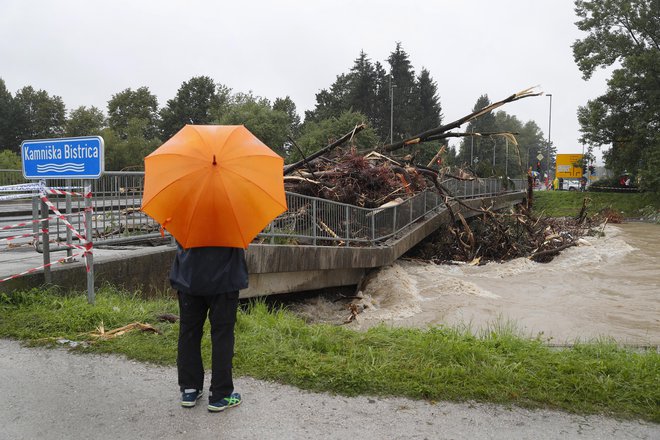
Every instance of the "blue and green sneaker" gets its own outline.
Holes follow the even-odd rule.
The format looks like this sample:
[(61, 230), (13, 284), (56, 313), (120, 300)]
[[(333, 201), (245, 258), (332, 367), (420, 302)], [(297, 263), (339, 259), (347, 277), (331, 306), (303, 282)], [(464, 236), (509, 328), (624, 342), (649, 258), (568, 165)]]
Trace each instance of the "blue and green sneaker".
[(195, 389), (186, 389), (182, 392), (181, 403), (181, 407), (193, 407), (196, 405), (196, 401), (202, 397), (203, 391)]
[(208, 411), (213, 412), (221, 412), (229, 408), (237, 406), (241, 404), (241, 395), (238, 393), (233, 393), (228, 397), (226, 397), (216, 402), (209, 402), (208, 407)]

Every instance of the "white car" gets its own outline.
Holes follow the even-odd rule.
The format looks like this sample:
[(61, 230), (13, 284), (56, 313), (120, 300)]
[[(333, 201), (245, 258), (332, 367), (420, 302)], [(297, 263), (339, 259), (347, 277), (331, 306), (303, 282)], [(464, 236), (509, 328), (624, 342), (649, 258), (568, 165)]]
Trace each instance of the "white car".
[(563, 182), (562, 190), (575, 191), (581, 190), (580, 189), (580, 181), (575, 179), (564, 179)]

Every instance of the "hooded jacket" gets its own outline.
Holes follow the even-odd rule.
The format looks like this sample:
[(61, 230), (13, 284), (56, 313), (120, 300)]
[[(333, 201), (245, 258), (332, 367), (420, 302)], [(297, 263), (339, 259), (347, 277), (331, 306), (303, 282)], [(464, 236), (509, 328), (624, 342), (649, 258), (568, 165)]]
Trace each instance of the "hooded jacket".
[(227, 247), (200, 247), (184, 249), (177, 242), (177, 251), (169, 274), (170, 284), (177, 291), (192, 295), (215, 295), (244, 289), (248, 287), (248, 273), (245, 258), (244, 249)]

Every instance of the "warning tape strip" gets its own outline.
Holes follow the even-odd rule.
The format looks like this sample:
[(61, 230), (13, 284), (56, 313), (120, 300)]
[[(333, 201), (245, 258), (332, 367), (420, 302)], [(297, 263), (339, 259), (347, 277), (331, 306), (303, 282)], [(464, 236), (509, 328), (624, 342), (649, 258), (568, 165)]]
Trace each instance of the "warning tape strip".
[[(80, 245), (72, 245), (80, 249), (84, 249), (83, 255), (85, 256), (88, 254), (92, 255), (93, 244), (91, 240), (87, 240), (87, 238), (79, 233), (75, 228), (48, 198), (45, 194), (41, 194), (41, 199), (66, 226), (80, 241)], [(86, 192), (91, 198), (91, 187), (88, 186), (84, 188)], [(86, 258), (86, 268), (87, 272), (90, 272), (91, 268)], [(86, 207), (84, 212), (93, 212), (93, 207)], [(91, 235), (91, 231), (86, 231), (86, 234)]]
[(17, 199), (30, 198), (40, 195), (37, 193), (24, 193), (20, 194), (12, 194), (8, 195), (0, 196), (0, 201), (16, 200)]
[(70, 256), (65, 257), (58, 260), (39, 267), (30, 269), (21, 273), (10, 276), (0, 280), (0, 283), (14, 279), (40, 270), (65, 261), (85, 254), (85, 252), (81, 252), (83, 253), (74, 254)]
[(45, 187), (40, 183), (29, 183), (25, 184), (20, 184), (8, 185), (0, 186), (0, 192), (5, 192), (28, 191), (40, 191)]
[(36, 235), (41, 232), (42, 233), (48, 233), (48, 229), (41, 229), (40, 231), (34, 232), (24, 234), (0, 238), (0, 241), (10, 241), (19, 238), (30, 237)]
[[(58, 219), (60, 217), (55, 216), (51, 216), (51, 217), (34, 220), (29, 221), (1, 227), (0, 230), (1, 231), (9, 229), (27, 226), (32, 225), (32, 224), (42, 222), (54, 220)], [(63, 214), (66, 216), (75, 216), (80, 214), (78, 213), (73, 213), (69, 214)]]
[[(62, 214), (54, 204), (48, 199), (47, 194), (74, 195), (81, 196), (88, 198), (92, 198), (91, 186), (86, 186), (84, 194), (80, 193), (65, 191), (53, 188), (48, 188), (40, 182), (39, 184), (17, 185), (4, 186), (0, 188), (9, 191), (38, 189), (40, 191), (39, 196), (42, 202), (46, 204), (56, 216), (45, 219), (40, 219), (9, 226), (1, 228), (4, 230), (12, 227), (23, 226), (34, 223), (57, 218), (63, 222), (67, 228), (71, 230), (73, 235), (80, 240), (81, 245), (60, 243), (62, 245), (72, 248), (82, 250), (82, 252), (62, 258), (56, 261), (1, 279), (0, 283), (26, 275), (65, 261), (78, 256), (83, 256), (92, 255), (93, 242), (80, 234), (72, 224), (67, 220), (67, 216)], [(28, 237), (35, 235), (35, 232), (4, 238), (0, 240), (10, 241), (17, 238)], [(87, 272), (89, 273), (91, 269), (88, 259), (86, 257), (85, 262)], [(84, 212), (93, 212), (93, 207), (86, 207)], [(41, 233), (47, 233), (48, 229), (41, 229)], [(29, 194), (30, 198), (37, 194)], [(17, 189), (20, 185), (23, 189)], [(90, 230), (85, 232), (89, 234)]]
[(61, 220), (67, 228), (71, 230), (74, 235), (83, 243), (87, 243), (88, 240), (78, 232), (75, 228), (57, 208), (44, 194), (40, 198), (53, 212), (57, 218)]

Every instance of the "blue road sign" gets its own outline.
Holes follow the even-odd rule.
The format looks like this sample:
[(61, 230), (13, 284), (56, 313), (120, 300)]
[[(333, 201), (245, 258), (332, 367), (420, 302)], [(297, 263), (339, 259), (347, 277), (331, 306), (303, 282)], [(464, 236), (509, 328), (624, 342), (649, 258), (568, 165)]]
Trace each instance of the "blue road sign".
[(99, 136), (51, 139), (24, 141), (21, 145), (21, 152), (23, 167), (23, 174), (26, 179), (47, 179), (60, 178), (83, 179), (95, 179), (100, 177), (104, 170), (104, 140)]

